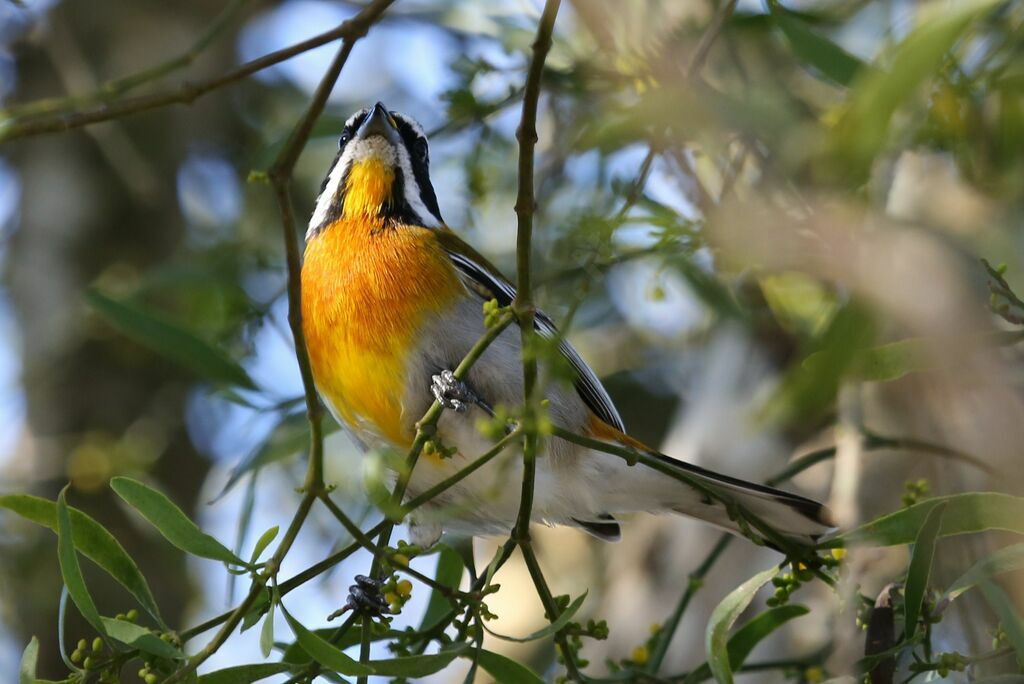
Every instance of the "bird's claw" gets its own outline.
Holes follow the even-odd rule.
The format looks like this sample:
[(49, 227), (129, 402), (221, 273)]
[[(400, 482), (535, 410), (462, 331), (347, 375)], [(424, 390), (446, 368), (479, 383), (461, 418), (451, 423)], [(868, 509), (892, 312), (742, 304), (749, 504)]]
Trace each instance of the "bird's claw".
[(355, 583), (349, 587), (349, 594), (345, 605), (330, 618), (332, 618), (350, 610), (356, 613), (372, 617), (380, 617), (390, 612), (390, 607), (380, 592), (382, 582), (363, 575), (358, 575), (354, 577)]
[(438, 402), (447, 409), (453, 410), (459, 413), (464, 413), (472, 403), (484, 406), (483, 402), (474, 394), (467, 384), (456, 378), (451, 370), (445, 370), (440, 373), (432, 376), (431, 391)]

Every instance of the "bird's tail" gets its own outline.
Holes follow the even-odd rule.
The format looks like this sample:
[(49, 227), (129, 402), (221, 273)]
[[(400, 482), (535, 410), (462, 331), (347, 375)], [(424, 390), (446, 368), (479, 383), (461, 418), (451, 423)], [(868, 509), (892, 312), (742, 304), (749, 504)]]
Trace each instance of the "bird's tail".
[(768, 526), (781, 537), (800, 544), (811, 544), (835, 528), (830, 511), (824, 505), (802, 496), (714, 472), (651, 450), (640, 442), (602, 422), (593, 426), (593, 433), (601, 439), (644, 452), (656, 459), (661, 468), (638, 465), (626, 470), (616, 486), (610, 487), (605, 491), (609, 512), (634, 510), (670, 511), (700, 519), (733, 533), (753, 535), (771, 544), (771, 540), (755, 525), (749, 524), (751, 516)]
[[(706, 521), (734, 533), (741, 533), (743, 513), (753, 516), (770, 527), (782, 537), (801, 544), (812, 544), (835, 527), (830, 511), (822, 504), (805, 497), (767, 486), (749, 482), (718, 473), (657, 453), (652, 453), (659, 461), (695, 482), (708, 488), (708, 493), (660, 472), (663, 478), (671, 478), (674, 492), (670, 505), (672, 511)], [(717, 495), (741, 508), (738, 517)], [(764, 533), (748, 523), (746, 532), (764, 538)]]

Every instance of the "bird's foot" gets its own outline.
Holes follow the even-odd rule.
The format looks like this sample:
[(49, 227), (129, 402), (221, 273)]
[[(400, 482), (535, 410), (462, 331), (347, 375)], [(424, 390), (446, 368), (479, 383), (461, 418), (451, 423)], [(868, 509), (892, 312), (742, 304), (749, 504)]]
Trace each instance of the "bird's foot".
[(470, 405), (476, 404), (493, 416), (493, 409), (473, 392), (467, 384), (455, 377), (451, 370), (445, 370), (440, 373), (432, 376), (431, 391), (438, 402), (447, 409), (453, 410), (459, 413), (464, 413)]
[(381, 617), (391, 612), (390, 608), (380, 591), (382, 582), (363, 575), (356, 575), (354, 584), (349, 587), (349, 594), (345, 605), (327, 618), (331, 620), (351, 610), (359, 614), (371, 617)]

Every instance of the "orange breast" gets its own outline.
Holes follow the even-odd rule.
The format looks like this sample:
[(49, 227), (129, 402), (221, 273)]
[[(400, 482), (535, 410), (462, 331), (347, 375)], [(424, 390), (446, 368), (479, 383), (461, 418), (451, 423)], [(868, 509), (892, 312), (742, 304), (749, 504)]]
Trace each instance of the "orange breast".
[(463, 290), (446, 254), (429, 229), (407, 226), (385, 228), (379, 221), (367, 218), (346, 218), (325, 228), (307, 244), (302, 274), (302, 297), (304, 330), (314, 376), (321, 394), (356, 432), (371, 432), (367, 437), (382, 437), (399, 447), (408, 446), (412, 437), (405, 425), (416, 419), (403, 420), (402, 403), (406, 388), (406, 369), (410, 354), (417, 348), (417, 334), (426, 319), (448, 308)]

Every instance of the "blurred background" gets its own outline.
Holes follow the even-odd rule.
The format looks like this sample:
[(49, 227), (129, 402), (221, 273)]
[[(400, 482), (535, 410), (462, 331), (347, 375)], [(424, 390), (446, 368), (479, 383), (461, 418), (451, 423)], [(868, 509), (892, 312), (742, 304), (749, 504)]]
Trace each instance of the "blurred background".
[[(829, 502), (846, 528), (900, 507), (908, 479), (939, 495), (979, 489), (1022, 494), (1024, 427), (1020, 341), (1024, 310), (1012, 291), (1024, 282), (1024, 3), (947, 0), (715, 1), (564, 0), (546, 67), (539, 113), (535, 265), (542, 303), (605, 382), (633, 435), (675, 456), (748, 479), (765, 479), (803, 453), (836, 446), (836, 455), (785, 486)], [(292, 518), (305, 466), (301, 387), (286, 320), (284, 251), (273, 193), (249, 174), (266, 169), (304, 108), (336, 49), (334, 44), (310, 51), (194, 101), (66, 132), (0, 144), (0, 493), (29, 492), (52, 499), (70, 481), (69, 501), (104, 523), (139, 562), (170, 625), (188, 627), (237, 603), (245, 589), (213, 562), (185, 558), (117, 500), (106, 483), (117, 474), (154, 483), (228, 547), (248, 548), (263, 530)], [(341, 124), (353, 111), (379, 100), (418, 119), (430, 134), (433, 181), (446, 222), (508, 273), (514, 272), (516, 125), (540, 4), (534, 0), (497, 0), (485, 3), (400, 0), (355, 48), (295, 172), (294, 199), (302, 225), (335, 152)], [(132, 95), (198, 80), (324, 31), (356, 13), (361, 3), (325, 0), (117, 1), (0, 0), (0, 132), (23, 117), (96, 102), (60, 100), (184, 54), (180, 68), (132, 86)], [(574, 530), (537, 530), (540, 556), (555, 593), (590, 594), (579, 617), (607, 619), (611, 636), (583, 648), (597, 673), (610, 661), (638, 660), (652, 625), (663, 623), (719, 533), (685, 519), (638, 516), (625, 522), (623, 542), (609, 546)], [(61, 583), (52, 533), (0, 513), (0, 672), (12, 674), (31, 635), (40, 637), (40, 677), (64, 677), (55, 636)], [(764, 643), (749, 661), (797, 658), (842, 675), (864, 649), (853, 615), (817, 584), (799, 598), (813, 610)], [(742, 541), (732, 544), (686, 613), (662, 672), (683, 672), (703, 661), (707, 615), (729, 590), (779, 557)], [(88, 292), (163, 323), (225, 355), (216, 363), (182, 359), (121, 333)], [(309, 626), (319, 626), (344, 601), (351, 578), (369, 567), (369, 555), (360, 553), (287, 598), (287, 606)], [(545, 623), (526, 570), (514, 560), (501, 573), (502, 590), (490, 603), (499, 633), (527, 634)], [(338, 485), (347, 512), (369, 525), (379, 517), (363, 495), (361, 457), (339, 432), (327, 439), (328, 481)], [(988, 649), (995, 620), (983, 601), (964, 600), (936, 632), (943, 649), (974, 653)], [(853, 550), (846, 560), (846, 580), (872, 597), (905, 568), (906, 547)], [(350, 541), (333, 519), (317, 510), (282, 569), (288, 577)], [(942, 586), (1004, 539), (974, 536), (943, 541), (933, 579)], [(131, 600), (108, 576), (85, 563), (86, 577), (103, 613), (124, 612)], [(215, 654), (204, 670), (260, 659), (257, 630), (249, 630)], [(486, 645), (548, 671), (554, 654), (549, 643), (512, 644), (488, 638)], [(750, 681), (818, 677), (801, 666), (746, 674)], [(428, 593), (419, 586), (397, 625), (417, 625)], [(241, 364), (252, 386), (219, 373), (230, 359)], [(458, 663), (433, 680), (460, 681), (466, 668)], [(71, 642), (87, 630), (76, 614), (67, 621)], [(494, 540), (477, 540), (478, 559), (490, 558)], [(1004, 587), (1019, 600), (1023, 586), (1011, 574)], [(435, 556), (416, 565), (432, 573)]]

